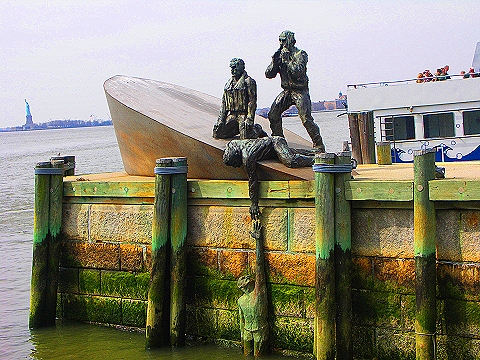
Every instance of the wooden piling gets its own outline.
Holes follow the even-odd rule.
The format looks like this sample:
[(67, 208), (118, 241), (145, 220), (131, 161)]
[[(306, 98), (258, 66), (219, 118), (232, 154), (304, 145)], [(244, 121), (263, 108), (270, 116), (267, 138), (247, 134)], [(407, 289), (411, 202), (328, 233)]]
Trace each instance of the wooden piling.
[(436, 218), (434, 204), (429, 198), (429, 181), (435, 179), (435, 150), (429, 149), (415, 151), (414, 156), (414, 251), (416, 274), (416, 319), (415, 323), (416, 343), (416, 360), (435, 359), (436, 330)]
[(64, 176), (73, 176), (75, 173), (75, 156), (54, 156), (56, 157), (51, 157), (50, 161), (57, 160), (63, 160), (64, 162)]
[(376, 144), (377, 154), (377, 161), (378, 165), (391, 165), (392, 163), (392, 159), (390, 142), (380, 142)]
[(158, 347), (169, 344), (169, 278), (165, 275), (168, 268), (168, 249), (170, 213), (170, 195), (171, 175), (161, 171), (172, 166), (172, 159), (166, 158), (156, 160), (155, 177), (154, 215), (152, 227), (152, 266), (150, 276), (147, 308), (146, 331), (146, 347), (151, 348)]
[(365, 112), (360, 114), (359, 128), (360, 146), (362, 154), (362, 158), (363, 164), (375, 164), (375, 146), (373, 132), (374, 131), (373, 116), (371, 112)]
[(376, 161), (375, 148), (375, 140), (374, 135), (375, 129), (373, 112), (369, 111), (367, 114), (367, 120), (366, 118), (367, 123), (368, 139), (368, 148), (370, 163), (375, 165)]
[(36, 164), (35, 171), (35, 189), (34, 212), (33, 241), (33, 251), (30, 302), (29, 328), (38, 328), (44, 326), (46, 304), (48, 259), (49, 210), (49, 200), (50, 174), (41, 171), (52, 167), (50, 162), (41, 162)]
[(63, 160), (51, 160), (52, 170), (57, 170), (56, 172), (52, 171), (50, 180), (49, 199), (49, 217), (48, 256), (47, 285), (47, 291), (45, 325), (55, 325), (58, 285), (59, 263), (61, 239), (62, 211), (63, 193), (63, 175), (64, 161)]
[(349, 126), (351, 143), (352, 151), (352, 157), (357, 160), (358, 164), (363, 164), (360, 139), (358, 113), (353, 113), (348, 115)]
[(323, 153), (316, 156), (314, 165), (315, 177), (316, 239), (316, 265), (315, 288), (315, 317), (314, 340), (314, 352), (317, 360), (333, 360), (335, 356), (335, 269), (334, 246), (335, 242), (334, 219), (334, 174), (325, 169), (334, 164), (335, 154)]
[(171, 198), (170, 209), (171, 213), (170, 222), (171, 255), (170, 268), (170, 345), (175, 346), (181, 346), (185, 345), (185, 326), (186, 316), (185, 312), (186, 296), (186, 250), (185, 243), (187, 231), (187, 158), (183, 157), (173, 158), (173, 167), (177, 169), (176, 173), (172, 174), (171, 181)]
[[(346, 200), (345, 191), (345, 182), (351, 179), (351, 171), (335, 172), (335, 197), (334, 201), (335, 217), (335, 282), (337, 309), (336, 320), (336, 359), (353, 360), (352, 323), (352, 310), (351, 283), (352, 275), (351, 242), (351, 210), (349, 201)], [(351, 165), (351, 152), (343, 152), (336, 155), (335, 162), (336, 165)]]
[(35, 168), (35, 191), (33, 249), (30, 306), (29, 324), (30, 328), (38, 328), (55, 324), (58, 281), (58, 267), (62, 210), (63, 190), (63, 161), (39, 162)]

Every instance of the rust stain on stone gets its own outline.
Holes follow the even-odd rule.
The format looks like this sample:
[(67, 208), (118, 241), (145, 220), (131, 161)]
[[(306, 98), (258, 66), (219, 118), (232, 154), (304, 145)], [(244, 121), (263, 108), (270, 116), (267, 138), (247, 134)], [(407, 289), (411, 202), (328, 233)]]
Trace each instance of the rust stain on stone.
[(476, 212), (470, 212), (465, 214), (465, 223), (467, 230), (478, 230), (479, 228), (479, 214)]
[(412, 259), (402, 259), (380, 258), (374, 258), (374, 272), (375, 280), (383, 282), (386, 281), (392, 282), (400, 286), (404, 286), (413, 290), (415, 287), (415, 261)]
[(144, 270), (149, 271), (150, 273), (152, 264), (151, 258), (152, 260), (152, 255), (151, 246), (146, 246), (145, 249), (144, 256), (143, 261), (144, 259), (144, 266), (145, 266)]
[(267, 267), (267, 272), (270, 277), (271, 282), (296, 284), (294, 285), (315, 286), (315, 255), (303, 254), (268, 253), (266, 253)]
[(143, 248), (140, 246), (132, 244), (120, 244), (120, 264), (121, 270), (137, 271), (141, 271), (143, 267)]
[(237, 278), (245, 271), (248, 265), (248, 252), (241, 252), (233, 251), (223, 250), (219, 252), (219, 268), (221, 272), (225, 275), (229, 275), (230, 274)]
[(480, 265), (475, 263), (470, 264), (464, 263), (439, 263), (437, 267), (437, 276), (440, 290), (443, 296), (448, 296), (459, 299), (478, 300), (480, 295)]
[(120, 270), (120, 248), (119, 244), (97, 243), (88, 243), (84, 242), (78, 243), (72, 243), (68, 242), (63, 244), (62, 249), (62, 263), (79, 265), (85, 267), (113, 270)]
[(192, 269), (195, 273), (194, 275), (200, 275), (196, 272), (202, 271), (201, 268), (204, 267), (214, 271), (218, 270), (218, 254), (217, 250), (212, 249), (208, 248), (188, 248), (187, 257), (187, 269)]
[(373, 280), (373, 263), (371, 257), (352, 257), (352, 281), (355, 288), (362, 288), (366, 287), (365, 282)]

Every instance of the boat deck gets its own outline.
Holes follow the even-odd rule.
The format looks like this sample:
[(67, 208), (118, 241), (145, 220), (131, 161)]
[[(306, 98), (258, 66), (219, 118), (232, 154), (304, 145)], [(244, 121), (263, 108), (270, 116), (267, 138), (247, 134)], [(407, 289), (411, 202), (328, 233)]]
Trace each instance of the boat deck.
[[(354, 180), (363, 180), (374, 181), (372, 180), (387, 181), (413, 180), (413, 163), (401, 163), (403, 164), (381, 165), (371, 164), (363, 165), (359, 165), (352, 173)], [(467, 162), (458, 162), (436, 163), (439, 167), (445, 167), (446, 179), (467, 180), (476, 180), (480, 181), (480, 161), (471, 161)], [(154, 176), (137, 176), (129, 175), (125, 172), (116, 172), (112, 173), (106, 173), (92, 174), (69, 176), (64, 179), (68, 182), (77, 181), (114, 182), (147, 182), (154, 181)], [(308, 170), (312, 172), (310, 181), (314, 179), (314, 173), (309, 168), (298, 169), (304, 173)]]

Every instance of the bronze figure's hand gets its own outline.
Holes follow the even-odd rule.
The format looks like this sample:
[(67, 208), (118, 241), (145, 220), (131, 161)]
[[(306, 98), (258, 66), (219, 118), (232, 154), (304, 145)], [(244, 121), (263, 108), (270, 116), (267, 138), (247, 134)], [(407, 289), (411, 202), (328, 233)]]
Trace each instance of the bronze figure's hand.
[(290, 60), (290, 54), (291, 54), (289, 50), (285, 48), (282, 48), (281, 53), (280, 55), (283, 62), (289, 62)]
[(261, 238), (262, 234), (262, 230), (263, 228), (259, 219), (257, 219), (253, 221), (253, 231), (250, 232), (250, 235), (257, 240)]
[(251, 204), (250, 207), (250, 212), (252, 220), (258, 220), (260, 217), (260, 212), (259, 208), (257, 204)]

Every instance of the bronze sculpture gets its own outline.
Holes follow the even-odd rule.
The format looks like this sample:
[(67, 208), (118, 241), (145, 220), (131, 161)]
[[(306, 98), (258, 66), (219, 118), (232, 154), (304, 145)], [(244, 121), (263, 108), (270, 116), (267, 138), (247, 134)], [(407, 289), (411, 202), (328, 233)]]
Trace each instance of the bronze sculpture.
[(323, 153), (325, 149), (318, 125), (315, 123), (311, 113), (311, 101), (309, 93), (307, 71), (307, 66), (308, 56), (306, 52), (295, 47), (296, 40), (293, 32), (286, 30), (279, 35), (280, 48), (273, 54), (271, 62), (264, 73), (268, 79), (275, 78), (277, 74), (280, 74), (282, 91), (273, 102), (268, 115), (272, 132), (272, 136), (283, 136), (282, 119), (280, 115), (292, 105), (297, 107), (299, 116), (313, 143), (313, 147)]
[(213, 138), (232, 138), (237, 135), (240, 135), (240, 139), (256, 138), (260, 136), (265, 136), (266, 134), (258, 124), (254, 124), (255, 113), (257, 104), (257, 89), (255, 80), (249, 76), (245, 70), (245, 64), (243, 59), (235, 58), (230, 61), (230, 65), (232, 77), (227, 82), (224, 87), (221, 109), (216, 123), (213, 129)]
[(253, 230), (250, 234), (256, 241), (256, 257), (255, 276), (254, 280), (251, 276), (242, 276), (237, 283), (239, 288), (244, 293), (238, 300), (240, 328), (241, 332), (241, 338), (245, 356), (253, 354), (256, 358), (268, 351), (268, 335), (269, 331), (268, 320), (268, 305), (266, 281), (265, 270), (265, 260), (262, 241), (263, 240), (262, 227), (259, 219), (253, 221)]
[(272, 137), (266, 137), (255, 139), (237, 140), (233, 140), (228, 143), (224, 152), (223, 160), (226, 165), (235, 167), (239, 167), (243, 164), (246, 168), (249, 184), (249, 196), (251, 201), (250, 212), (252, 219), (258, 219), (260, 214), (258, 205), (259, 189), (259, 183), (258, 176), (256, 172), (256, 164), (259, 160), (278, 158), (286, 167), (295, 168), (314, 165), (314, 153), (302, 153), (298, 150), (289, 147), (284, 137), (278, 136)]

